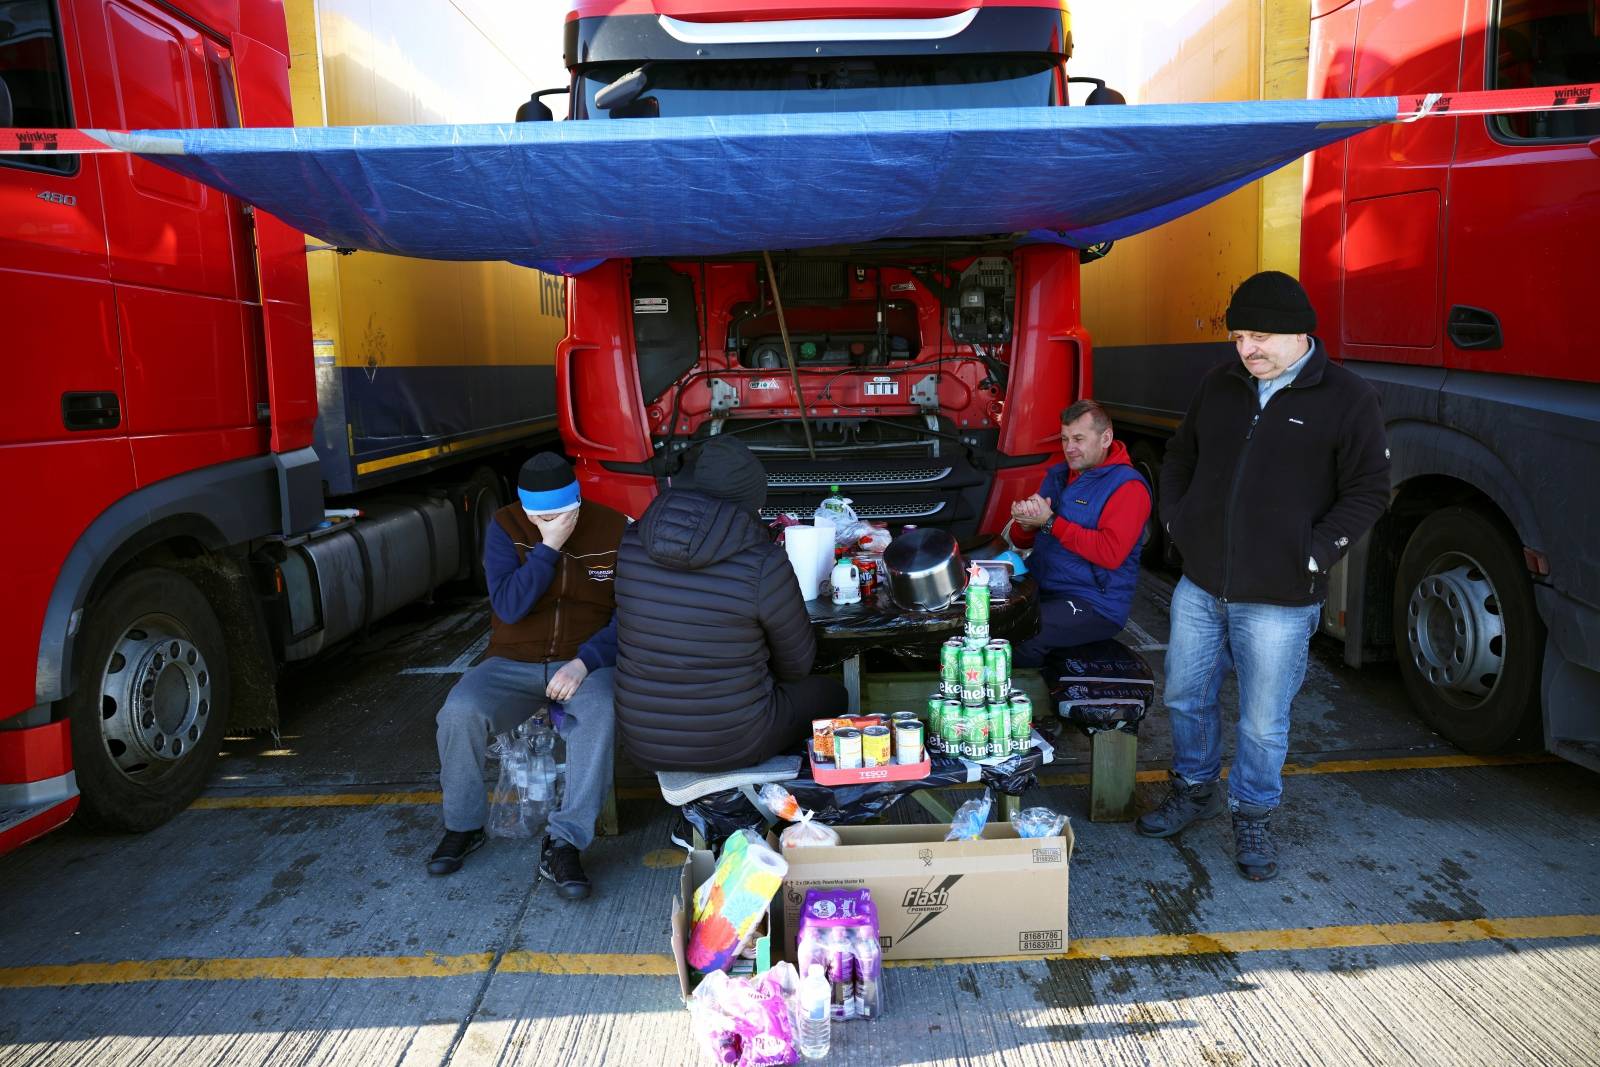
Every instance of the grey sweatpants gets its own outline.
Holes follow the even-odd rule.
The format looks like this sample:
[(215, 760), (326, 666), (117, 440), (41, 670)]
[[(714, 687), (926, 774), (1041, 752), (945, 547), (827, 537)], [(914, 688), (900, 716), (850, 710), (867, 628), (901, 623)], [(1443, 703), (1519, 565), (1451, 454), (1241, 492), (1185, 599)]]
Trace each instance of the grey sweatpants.
[[(483, 774), (490, 735), (511, 731), (547, 704), (546, 683), (567, 662), (530, 663), (494, 657), (475, 666), (452, 688), (436, 718), (445, 829), (463, 832), (484, 827), (489, 813)], [(592, 841), (597, 819), (612, 782), (614, 716), (612, 667), (591, 672), (563, 708), (566, 716), (559, 732), (566, 743), (566, 783), (561, 807), (550, 816), (548, 833), (582, 850)]]

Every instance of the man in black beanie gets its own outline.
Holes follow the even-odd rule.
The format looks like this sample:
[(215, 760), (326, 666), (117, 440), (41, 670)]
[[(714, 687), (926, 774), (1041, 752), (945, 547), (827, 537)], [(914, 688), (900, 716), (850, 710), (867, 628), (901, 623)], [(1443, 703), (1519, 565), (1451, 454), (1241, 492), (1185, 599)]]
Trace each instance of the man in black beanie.
[(716, 436), (697, 448), (689, 466), (621, 537), (616, 584), (617, 663), (615, 689), (617, 728), (623, 747), (634, 762), (649, 770), (718, 770), (748, 766), (794, 748), (809, 732), (811, 719), (843, 714), (848, 702), (843, 685), (835, 679), (809, 676), (815, 655), (815, 640), (797, 579), (785, 553), (771, 541), (758, 513), (766, 498), (767, 480), (760, 463), (737, 438)]
[(1317, 628), (1329, 570), (1384, 511), (1389, 495), (1389, 455), (1376, 391), (1360, 377), (1330, 360), (1313, 333), (1317, 320), (1303, 287), (1287, 274), (1270, 270), (1248, 278), (1236, 289), (1225, 320), (1241, 362), (1218, 367), (1206, 376), (1166, 453), (1161, 475), (1160, 514), (1183, 559), (1183, 575), (1172, 596), (1164, 698), (1172, 718), (1174, 753), (1170, 792), (1159, 807), (1141, 817), (1135, 827), (1144, 836), (1167, 837), (1223, 810), (1219, 692), (1227, 668), (1234, 668), (1239, 688), (1239, 737), (1225, 800), (1232, 813), (1236, 864), (1244, 878), (1262, 881), (1276, 876), (1278, 851), (1268, 820), (1280, 801), (1292, 702), (1303, 681), (1311, 636)]
[(551, 812), (538, 875), (553, 882), (560, 897), (577, 900), (588, 895), (591, 885), (578, 856), (594, 837), (596, 819), (611, 788), (614, 726), (612, 684), (615, 644), (612, 626), (616, 549), (627, 520), (620, 512), (583, 499), (568, 461), (552, 452), (533, 456), (520, 470), (516, 501), (496, 511), (485, 540), (484, 567), (492, 613), (488, 655), (453, 687), (436, 719), (445, 834), (426, 866), (431, 875), (449, 875), (460, 869), (465, 856), (483, 844), (487, 805), (482, 775), (489, 735), (509, 732), (551, 702), (561, 705), (558, 729), (567, 746), (566, 787), (560, 806)]

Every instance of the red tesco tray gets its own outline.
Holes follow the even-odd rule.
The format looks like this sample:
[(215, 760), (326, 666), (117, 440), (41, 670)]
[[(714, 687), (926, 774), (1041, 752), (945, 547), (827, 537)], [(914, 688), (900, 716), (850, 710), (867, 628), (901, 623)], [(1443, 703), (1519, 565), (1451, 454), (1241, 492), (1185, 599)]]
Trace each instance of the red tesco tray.
[(813, 779), (820, 784), (832, 786), (861, 784), (884, 781), (916, 780), (927, 777), (931, 772), (931, 761), (924, 747), (922, 762), (913, 764), (903, 764), (891, 763), (885, 766), (839, 769), (830, 761), (819, 760), (815, 755), (811, 741), (807, 741), (807, 752)]

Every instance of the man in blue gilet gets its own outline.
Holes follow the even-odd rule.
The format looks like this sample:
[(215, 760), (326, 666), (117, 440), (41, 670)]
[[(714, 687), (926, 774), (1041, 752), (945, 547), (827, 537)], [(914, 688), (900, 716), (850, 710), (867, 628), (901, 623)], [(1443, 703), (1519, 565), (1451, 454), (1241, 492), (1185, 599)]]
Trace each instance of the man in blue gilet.
[(1014, 662), (1017, 667), (1039, 666), (1050, 649), (1074, 646), (1114, 637), (1126, 624), (1138, 578), (1140, 545), (1151, 510), (1151, 490), (1130, 462), (1125, 445), (1114, 440), (1111, 421), (1097, 402), (1085, 398), (1063, 410), (1061, 438), (1065, 461), (1048, 469), (1036, 494), (1012, 505), (1013, 541), (1018, 547), (1034, 547), (1027, 568), (1039, 586), (1042, 627), (1038, 635), (1015, 646)]

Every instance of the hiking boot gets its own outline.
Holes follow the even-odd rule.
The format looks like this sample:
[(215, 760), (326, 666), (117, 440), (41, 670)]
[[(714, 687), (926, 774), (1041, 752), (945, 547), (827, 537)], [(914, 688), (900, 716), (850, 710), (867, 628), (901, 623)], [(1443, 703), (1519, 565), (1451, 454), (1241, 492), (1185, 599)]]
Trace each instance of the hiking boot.
[(430, 875), (440, 876), (452, 874), (460, 869), (466, 856), (482, 846), (486, 839), (482, 828), (468, 831), (447, 831), (427, 863), (427, 870)]
[(1216, 816), (1224, 810), (1225, 799), (1217, 781), (1192, 785), (1176, 774), (1172, 774), (1168, 792), (1158, 807), (1140, 817), (1134, 829), (1142, 836), (1163, 838), (1175, 835), (1197, 820)]
[(1239, 871), (1244, 878), (1254, 881), (1264, 881), (1274, 879), (1278, 872), (1277, 860), (1278, 850), (1269, 825), (1271, 810), (1242, 805), (1231, 814), (1235, 843), (1235, 860)]
[(542, 848), (539, 871), (541, 876), (550, 880), (555, 884), (558, 895), (569, 900), (583, 899), (590, 894), (591, 884), (581, 865), (579, 851), (567, 842), (546, 836)]

